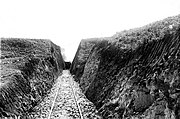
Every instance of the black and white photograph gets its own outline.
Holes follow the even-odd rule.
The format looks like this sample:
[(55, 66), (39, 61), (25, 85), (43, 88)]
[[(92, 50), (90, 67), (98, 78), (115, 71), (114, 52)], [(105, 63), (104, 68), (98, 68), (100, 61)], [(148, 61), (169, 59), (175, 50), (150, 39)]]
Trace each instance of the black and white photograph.
[(180, 0), (0, 0), (0, 119), (180, 119)]

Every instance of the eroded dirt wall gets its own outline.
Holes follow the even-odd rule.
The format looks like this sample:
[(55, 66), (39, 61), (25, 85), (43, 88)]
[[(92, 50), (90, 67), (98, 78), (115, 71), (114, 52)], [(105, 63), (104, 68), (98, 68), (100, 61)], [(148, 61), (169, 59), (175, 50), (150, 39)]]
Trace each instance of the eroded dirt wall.
[[(80, 84), (81, 88), (89, 100), (95, 104), (97, 108), (104, 118), (111, 119), (128, 118), (132, 119), (136, 118), (151, 119), (162, 118), (169, 119), (180, 118), (179, 84), (180, 80), (179, 78), (180, 50), (180, 38), (179, 40), (180, 32), (179, 28), (180, 22), (180, 15), (174, 17), (170, 17), (166, 19), (152, 23), (143, 27), (129, 30), (118, 33), (110, 38), (102, 41), (94, 45), (87, 59), (83, 65), (82, 72), (78, 72), (80, 76), (77, 80)], [(72, 64), (76, 66), (76, 63)]]
[(25, 113), (40, 102), (47, 93), (52, 86), (57, 77), (61, 74), (64, 67), (64, 61), (62, 57), (60, 47), (54, 44), (50, 40), (32, 39), (7, 38), (1, 38), (1, 63), (0, 67), (1, 72), (0, 89), (0, 117), (4, 116), (7, 117), (12, 117), (16, 115), (21, 115)]

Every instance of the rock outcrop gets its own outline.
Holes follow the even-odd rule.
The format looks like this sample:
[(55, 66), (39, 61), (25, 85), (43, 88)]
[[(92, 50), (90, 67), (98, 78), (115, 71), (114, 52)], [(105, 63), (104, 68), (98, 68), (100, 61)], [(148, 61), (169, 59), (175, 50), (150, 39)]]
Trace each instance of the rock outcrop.
[(82, 76), (85, 64), (92, 49), (94, 45), (100, 42), (101, 40), (102, 39), (94, 38), (92, 39), (84, 40), (83, 39), (79, 45), (78, 49), (75, 56), (71, 66), (70, 71), (73, 75), (74, 73), (77, 80), (78, 79)]
[(161, 21), (156, 22), (143, 27), (120, 32), (108, 39), (97, 42), (91, 47), (85, 47), (87, 52), (85, 53), (86, 57), (82, 64), (79, 63), (83, 54), (79, 52), (84, 50), (84, 48), (79, 47), (72, 65), (72, 67), (76, 67), (77, 69), (70, 72), (76, 76), (81, 88), (89, 100), (94, 103), (99, 111), (105, 119), (117, 119), (121, 118), (126, 119), (155, 119), (159, 118), (168, 119), (179, 119), (180, 115), (180, 70), (180, 15), (174, 17), (170, 17)]
[(0, 87), (0, 117), (14, 117), (14, 119), (16, 115), (24, 115), (40, 102), (48, 92), (51, 88), (54, 82), (61, 73), (64, 67), (64, 61), (61, 55), (60, 47), (54, 44), (50, 40), (33, 39), (29, 39), (7, 38), (1, 38), (1, 49), (0, 47), (1, 55), (0, 69), (1, 74)]

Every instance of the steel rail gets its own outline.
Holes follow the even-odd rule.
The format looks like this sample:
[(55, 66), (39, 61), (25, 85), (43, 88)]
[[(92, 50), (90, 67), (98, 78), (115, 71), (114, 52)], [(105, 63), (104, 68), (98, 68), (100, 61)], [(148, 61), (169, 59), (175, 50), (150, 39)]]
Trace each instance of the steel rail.
[[(78, 108), (80, 115), (80, 119), (84, 119), (80, 106), (77, 101), (77, 100), (74, 89), (73, 88), (71, 82), (69, 83), (71, 87), (71, 88), (75, 101), (76, 104)], [(70, 78), (71, 78), (71, 77), (70, 76)]]
[(52, 113), (55, 103), (57, 97), (59, 92), (60, 86), (61, 88), (61, 82), (59, 85), (59, 88), (58, 88), (54, 98), (53, 103), (51, 107), (50, 112), (47, 119), (50, 119)]
[[(78, 109), (80, 115), (80, 119), (84, 119), (81, 109), (80, 105), (78, 104), (76, 95), (72, 85), (71, 81), (68, 81), (71, 89), (71, 91), (73, 95), (75, 103)], [(50, 112), (47, 119), (50, 119), (51, 117), (51, 115), (53, 111), (55, 104), (59, 91), (59, 89), (60, 89), (62, 84), (61, 83), (63, 82), (60, 82), (59, 86), (58, 87), (60, 88), (58, 88), (54, 98), (53, 103), (51, 107)], [(73, 78), (71, 76), (67, 78)]]

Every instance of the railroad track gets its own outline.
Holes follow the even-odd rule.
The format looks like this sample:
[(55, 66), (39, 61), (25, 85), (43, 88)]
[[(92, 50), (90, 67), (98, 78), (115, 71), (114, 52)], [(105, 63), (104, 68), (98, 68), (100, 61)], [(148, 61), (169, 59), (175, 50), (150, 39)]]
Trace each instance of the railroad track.
[(61, 83), (60, 85), (57, 92), (56, 91), (55, 95), (52, 106), (51, 106), (49, 115), (47, 119), (50, 119), (51, 117), (52, 112), (54, 107), (55, 102), (59, 92), (59, 90), (61, 86)]
[[(84, 119), (80, 105), (78, 104), (78, 100), (76, 96), (75, 92), (73, 88), (72, 83), (71, 81), (67, 81), (69, 85), (72, 92), (71, 94), (74, 96), (72, 96), (73, 98), (75, 103), (78, 110), (80, 119)], [(63, 80), (61, 84), (60, 82), (59, 88), (55, 95), (52, 106), (51, 107), (48, 118), (46, 119), (51, 119), (51, 117), (53, 110), (55, 106), (56, 101), (58, 96), (58, 93), (59, 95), (61, 90), (59, 89), (63, 88), (61, 86), (63, 82)], [(70, 78), (72, 77), (68, 77), (68, 78), (66, 76), (66, 79)]]
[(62, 76), (59, 77), (48, 95), (44, 99), (42, 102), (33, 109), (34, 111), (27, 115), (24, 116), (29, 119), (101, 119), (99, 115), (97, 113), (97, 109), (96, 111), (95, 107), (92, 102), (89, 101), (81, 91), (78, 84), (74, 81), (73, 77), (71, 76), (69, 72), (65, 71), (64, 71)]
[(80, 119), (84, 119), (80, 105), (78, 103), (76, 95), (72, 85), (72, 82), (70, 82), (71, 89), (75, 100), (77, 106), (79, 111), (80, 117)]

